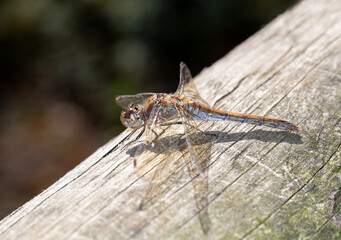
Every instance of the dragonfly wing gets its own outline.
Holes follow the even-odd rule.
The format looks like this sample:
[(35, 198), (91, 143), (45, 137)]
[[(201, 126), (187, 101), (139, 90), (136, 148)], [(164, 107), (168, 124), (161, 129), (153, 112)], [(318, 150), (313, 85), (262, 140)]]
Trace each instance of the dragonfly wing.
[(176, 126), (172, 125), (167, 127), (167, 131), (163, 134), (161, 138), (153, 140), (154, 145), (145, 143), (138, 146), (135, 152), (139, 154), (135, 156), (137, 172), (140, 178), (147, 182), (148, 187), (146, 189), (139, 205), (139, 209), (143, 210), (147, 209), (158, 202), (162, 202), (165, 195), (172, 193), (177, 191), (179, 185), (174, 183), (181, 180), (182, 178), (183, 171), (179, 171), (182, 157), (181, 152), (182, 149), (186, 149), (185, 139), (181, 138), (182, 134), (173, 135), (171, 128)]
[(206, 233), (210, 230), (210, 221), (208, 213), (208, 168), (211, 152), (212, 141), (206, 134), (199, 129), (199, 125), (197, 121), (193, 121), (186, 117), (185, 112), (179, 109), (179, 114), (180, 114), (185, 133), (185, 137), (189, 154), (191, 159), (184, 157), (189, 174), (192, 181), (193, 186), (195, 194), (196, 205), (199, 212), (199, 218), (203, 232)]
[(131, 95), (121, 95), (116, 97), (115, 100), (118, 105), (124, 109), (125, 109), (131, 105), (132, 104), (139, 104), (144, 102), (155, 94), (156, 93), (139, 93), (141, 94)]
[[(162, 160), (162, 161), (157, 162), (155, 166), (150, 170), (146, 171), (145, 169), (143, 174), (141, 174), (141, 170), (139, 171), (142, 176), (149, 180), (148, 188), (146, 190), (145, 194), (142, 199), (140, 203), (139, 208), (141, 210), (145, 209), (154, 204), (160, 196), (158, 195), (162, 195), (161, 186), (164, 183), (165, 179), (162, 179), (163, 175), (161, 172), (166, 167), (164, 166), (168, 164), (166, 160)], [(151, 161), (149, 161), (142, 167), (149, 167), (150, 164), (151, 166)]]
[(177, 91), (175, 92), (179, 95), (182, 95), (184, 93), (184, 89), (186, 85), (188, 85), (189, 82), (192, 81), (192, 77), (190, 71), (187, 66), (184, 62), (180, 62), (180, 79)]
[(189, 99), (190, 100), (195, 101), (204, 105), (209, 106), (209, 104), (200, 96), (192, 78), (191, 72), (187, 66), (184, 62), (180, 62), (180, 79), (179, 83), (178, 88), (175, 94), (179, 96), (180, 97), (185, 97)]
[(185, 143), (180, 134), (175, 136), (171, 134), (169, 135), (160, 139), (156, 140), (153, 147), (149, 144), (145, 146), (144, 151), (137, 159), (137, 172), (141, 180), (147, 181), (146, 183), (148, 187), (146, 189), (139, 205), (139, 210), (144, 210), (150, 208), (155, 204), (164, 202), (165, 196), (175, 194), (182, 185), (183, 173), (185, 172), (180, 170), (182, 166), (182, 156), (178, 149), (185, 149)]
[(211, 142), (209, 138), (204, 132), (199, 129), (198, 122), (193, 120), (189, 120), (192, 118), (187, 117), (184, 111), (180, 108), (179, 113), (181, 117), (182, 125), (184, 129), (186, 141), (188, 148), (189, 153), (197, 170), (203, 178), (205, 175), (206, 169), (206, 165), (209, 159), (209, 153)]

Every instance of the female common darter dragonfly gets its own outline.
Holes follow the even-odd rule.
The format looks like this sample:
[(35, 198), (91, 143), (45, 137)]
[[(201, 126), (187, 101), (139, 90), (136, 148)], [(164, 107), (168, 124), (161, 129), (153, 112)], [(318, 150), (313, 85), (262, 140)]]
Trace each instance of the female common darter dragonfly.
[(128, 138), (139, 129), (143, 129), (133, 142), (140, 138), (146, 129), (148, 138), (152, 145), (156, 139), (161, 135), (154, 130), (160, 127), (175, 124), (181, 124), (184, 129), (185, 138), (188, 150), (195, 165), (201, 175), (204, 169), (198, 166), (201, 165), (200, 154), (197, 136), (200, 130), (196, 127), (194, 122), (211, 120), (218, 121), (234, 121), (242, 123), (247, 123), (257, 125), (263, 125), (268, 127), (286, 130), (290, 130), (299, 132), (301, 128), (287, 121), (271, 118), (230, 112), (212, 108), (201, 98), (195, 86), (190, 72), (185, 63), (180, 62), (180, 80), (177, 91), (173, 94), (157, 93), (142, 93), (135, 95), (124, 95), (116, 97), (116, 103), (124, 109), (121, 114), (121, 122), (125, 127), (133, 129)]

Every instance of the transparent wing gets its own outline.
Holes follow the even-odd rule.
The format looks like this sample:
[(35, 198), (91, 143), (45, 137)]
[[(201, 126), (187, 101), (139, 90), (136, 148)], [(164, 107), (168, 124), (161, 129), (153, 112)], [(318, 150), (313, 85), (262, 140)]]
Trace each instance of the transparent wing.
[[(154, 155), (152, 159), (141, 161), (142, 166), (138, 166), (138, 173), (143, 179), (148, 180), (148, 186), (142, 199), (141, 200), (139, 207), (140, 210), (145, 209), (158, 202), (166, 195), (176, 191), (173, 189), (179, 186), (172, 181), (169, 180), (176, 178), (177, 182), (182, 179), (181, 172), (179, 169), (179, 163), (181, 163), (181, 156), (177, 151), (177, 149), (171, 149), (175, 147), (165, 141), (175, 139), (172, 137), (167, 138), (163, 138), (157, 141), (156, 142), (153, 148), (149, 149), (149, 154)], [(164, 146), (170, 146), (167, 150), (169, 153), (166, 157), (165, 150)]]
[(174, 94), (180, 97), (185, 97), (189, 99), (190, 100), (195, 101), (204, 105), (209, 106), (209, 104), (200, 96), (192, 78), (191, 73), (189, 69), (184, 62), (180, 62), (180, 79), (177, 91)]
[(197, 121), (190, 120), (186, 115), (185, 111), (179, 109), (179, 113), (181, 117), (182, 124), (184, 128), (185, 135), (188, 151), (190, 157), (184, 156), (189, 174), (191, 178), (195, 194), (196, 205), (199, 212), (199, 218), (203, 232), (206, 233), (210, 230), (210, 221), (208, 213), (208, 168), (211, 152), (212, 142), (208, 135), (199, 129), (199, 125)]
[(167, 126), (164, 133), (159, 140), (157, 136), (159, 127), (158, 122), (161, 113), (164, 106), (160, 103), (156, 102), (150, 116), (147, 131), (150, 131), (148, 141), (152, 138), (153, 144), (147, 144), (140, 146), (143, 152), (136, 160), (139, 175), (145, 179), (149, 179), (149, 183), (139, 207), (140, 210), (147, 208), (159, 201), (166, 195), (176, 191), (179, 185), (172, 183), (171, 179), (177, 179), (174, 181), (179, 181), (182, 177), (183, 172), (179, 166), (181, 159), (185, 159), (185, 165), (188, 171), (193, 186), (196, 205), (199, 213), (198, 214), (202, 229), (206, 234), (210, 228), (210, 221), (208, 213), (208, 168), (212, 141), (206, 134), (199, 129), (199, 124), (190, 117), (186, 116), (187, 114), (184, 109), (176, 108), (178, 112), (178, 118), (184, 130), (185, 134), (184, 138), (181, 138), (182, 134), (174, 134), (172, 127), (179, 128), (179, 124)]
[(190, 120), (191, 118), (190, 116), (186, 116), (186, 112), (180, 108), (179, 113), (181, 119), (182, 125), (184, 129), (185, 137), (189, 153), (192, 160), (196, 168), (198, 173), (203, 177), (205, 176), (206, 166), (209, 159), (209, 151), (211, 143), (210, 139), (204, 132), (199, 129), (198, 121)]
[(178, 182), (180, 182), (183, 178), (183, 172), (180, 166), (182, 163), (182, 154), (179, 152), (186, 150), (186, 145), (182, 134), (173, 134), (172, 130), (170, 129), (176, 126), (167, 126), (165, 132), (160, 139), (154, 140), (153, 145), (145, 143), (138, 146), (136, 161), (136, 167), (138, 175), (144, 180), (149, 182), (146, 184), (148, 185), (141, 200), (139, 207), (140, 211), (150, 207), (157, 202), (161, 203), (165, 195), (174, 194), (179, 186)]
[(118, 105), (124, 109), (125, 109), (131, 105), (132, 104), (139, 104), (144, 102), (155, 94), (156, 93), (139, 93), (141, 94), (131, 95), (121, 95), (116, 97), (115, 100)]

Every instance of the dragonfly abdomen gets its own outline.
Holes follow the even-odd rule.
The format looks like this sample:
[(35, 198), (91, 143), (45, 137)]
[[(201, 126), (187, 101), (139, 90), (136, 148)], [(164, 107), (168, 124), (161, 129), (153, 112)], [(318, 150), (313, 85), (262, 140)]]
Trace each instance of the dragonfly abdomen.
[(233, 121), (242, 123), (246, 123), (256, 125), (263, 125), (268, 127), (280, 129), (285, 130), (289, 130), (300, 131), (300, 127), (299, 127), (294, 124), (287, 121), (259, 116), (243, 114), (229, 112), (212, 108), (207, 107), (201, 104), (194, 102), (189, 102), (184, 105), (186, 110), (191, 113), (193, 120), (208, 120), (229, 121)]

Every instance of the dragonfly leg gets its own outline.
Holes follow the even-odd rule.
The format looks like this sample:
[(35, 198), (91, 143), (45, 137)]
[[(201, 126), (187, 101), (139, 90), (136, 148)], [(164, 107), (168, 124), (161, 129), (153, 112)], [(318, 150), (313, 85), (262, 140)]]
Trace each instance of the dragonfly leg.
[[(163, 123), (158, 125), (160, 126), (164, 126), (179, 125), (186, 124), (192, 127), (194, 126), (189, 125), (191, 124), (180, 122), (171, 122), (167, 123)], [(156, 137), (151, 141), (153, 145), (153, 141), (154, 142), (167, 130), (165, 129), (164, 128), (160, 134), (157, 134), (152, 128), (151, 130), (155, 135)]]
[(161, 126), (165, 126), (178, 125), (179, 123), (179, 125), (183, 123), (181, 122), (173, 122), (169, 123), (163, 123), (159, 125)]
[(160, 134), (156, 133), (152, 128), (148, 128), (152, 131), (151, 132), (155, 134), (155, 136), (153, 140), (151, 142), (152, 147), (154, 147), (154, 145), (155, 141), (165, 132), (164, 128)]
[[(128, 147), (127, 146), (130, 145), (135, 142), (141, 137), (145, 130), (145, 126), (143, 126), (143, 128), (141, 132), (139, 134), (135, 139), (131, 141), (126, 144), (125, 145), (124, 147)], [(140, 128), (136, 128), (138, 129), (134, 129), (128, 136), (127, 139), (128, 139)]]
[(194, 127), (192, 125), (188, 123), (184, 123), (180, 121), (181, 122), (177, 122), (163, 123), (159, 125), (162, 126), (167, 126), (176, 125), (180, 125), (185, 124), (191, 127)]
[[(164, 123), (159, 125), (162, 126), (167, 126), (176, 125), (180, 125), (185, 124), (193, 128), (195, 127), (190, 124), (185, 122), (186, 123), (178, 122), (174, 122), (172, 123)], [(208, 133), (199, 129), (198, 129), (199, 131), (207, 135), (214, 136), (214, 137), (218, 137), (218, 135), (213, 133)]]
[[(151, 142), (152, 146), (153, 147), (156, 140), (158, 140), (160, 136), (162, 136), (166, 130), (167, 129), (163, 129), (161, 133), (159, 134), (155, 132), (152, 128), (148, 128), (150, 129), (152, 133), (154, 133), (155, 136)], [(167, 123), (157, 124), (160, 126), (168, 126), (180, 124), (184, 124), (181, 122), (169, 122), (171, 123)]]

